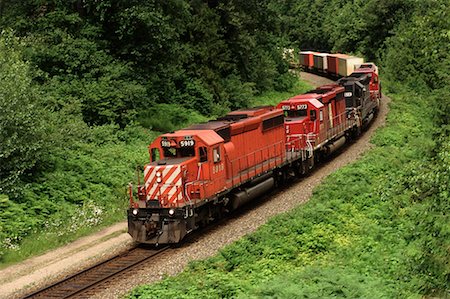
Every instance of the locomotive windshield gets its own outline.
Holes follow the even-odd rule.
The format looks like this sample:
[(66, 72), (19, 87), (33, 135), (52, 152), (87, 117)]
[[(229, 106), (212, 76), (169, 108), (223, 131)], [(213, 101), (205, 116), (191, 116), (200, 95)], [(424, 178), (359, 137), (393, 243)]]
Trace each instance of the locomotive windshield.
[(174, 158), (187, 157), (191, 157), (195, 156), (195, 148), (192, 146), (188, 147), (183, 147), (179, 148), (173, 147), (164, 147), (163, 149), (164, 157), (167, 158)]
[(306, 109), (304, 110), (286, 110), (284, 111), (285, 117), (295, 118), (296, 117), (306, 117), (307, 115), (307, 111)]

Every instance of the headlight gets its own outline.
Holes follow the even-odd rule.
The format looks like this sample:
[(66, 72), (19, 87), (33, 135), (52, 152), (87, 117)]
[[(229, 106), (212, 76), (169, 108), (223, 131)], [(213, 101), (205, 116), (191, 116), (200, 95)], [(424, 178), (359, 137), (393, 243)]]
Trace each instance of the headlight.
[(169, 209), (168, 213), (169, 213), (170, 216), (173, 216), (175, 213), (175, 209)]
[(161, 183), (162, 180), (161, 177), (157, 177), (156, 181), (159, 183)]
[(344, 97), (352, 97), (352, 92), (344, 92)]
[(161, 177), (161, 172), (157, 171), (159, 172), (156, 172), (156, 176), (159, 177)]
[(135, 216), (137, 216), (139, 212), (139, 209), (136, 208), (132, 210), (132, 214)]

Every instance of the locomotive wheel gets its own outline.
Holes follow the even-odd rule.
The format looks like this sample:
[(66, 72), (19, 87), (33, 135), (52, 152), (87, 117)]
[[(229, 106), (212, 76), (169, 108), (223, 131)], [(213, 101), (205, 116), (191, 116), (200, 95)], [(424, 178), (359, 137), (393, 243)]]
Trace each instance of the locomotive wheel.
[(283, 186), (287, 181), (287, 173), (286, 169), (279, 169), (279, 170), (276, 175), (276, 186)]

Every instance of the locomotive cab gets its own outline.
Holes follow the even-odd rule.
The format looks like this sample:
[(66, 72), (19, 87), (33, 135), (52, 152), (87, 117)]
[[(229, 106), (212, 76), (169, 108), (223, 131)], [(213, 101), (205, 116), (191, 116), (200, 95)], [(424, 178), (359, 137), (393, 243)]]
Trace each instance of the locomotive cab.
[(351, 111), (355, 108), (361, 107), (366, 99), (368, 99), (370, 94), (369, 87), (370, 77), (365, 74), (357, 74), (353, 73), (354, 76), (350, 77), (346, 77), (339, 80), (339, 84), (345, 88), (344, 94), (347, 111)]
[(378, 72), (378, 68), (372, 63), (366, 63), (364, 64), (363, 64), (351, 74), (352, 77), (359, 76), (363, 76), (361, 75), (366, 74), (370, 79), (369, 85), (370, 93), (371, 98), (376, 101), (380, 99), (382, 95), (381, 94), (381, 84), (379, 78)]
[(372, 81), (374, 73), (353, 72), (351, 76), (340, 79), (338, 83), (345, 88), (344, 94), (346, 105), (347, 114), (349, 118), (353, 117), (357, 117), (362, 125), (369, 123), (379, 105), (379, 101), (373, 98), (371, 94), (370, 85)]
[(151, 162), (144, 167), (144, 184), (138, 186), (138, 202), (133, 201), (130, 197), (130, 208), (128, 212), (128, 223), (130, 235), (139, 242), (155, 244), (162, 243), (177, 243), (191, 230), (195, 229), (196, 225), (193, 216), (195, 206), (200, 199), (211, 195), (217, 185), (223, 186), (225, 179), (224, 167), (220, 165), (224, 139), (211, 130), (199, 131), (181, 130), (176, 132), (165, 134), (157, 138), (149, 147)]
[(292, 151), (301, 151), (312, 146), (311, 142), (314, 142), (315, 138), (328, 120), (328, 116), (324, 110), (324, 106), (318, 99), (322, 100), (321, 95), (315, 94), (307, 94), (296, 96), (278, 104), (277, 108), (284, 110), (285, 118), (284, 122), (285, 126), (287, 150)]

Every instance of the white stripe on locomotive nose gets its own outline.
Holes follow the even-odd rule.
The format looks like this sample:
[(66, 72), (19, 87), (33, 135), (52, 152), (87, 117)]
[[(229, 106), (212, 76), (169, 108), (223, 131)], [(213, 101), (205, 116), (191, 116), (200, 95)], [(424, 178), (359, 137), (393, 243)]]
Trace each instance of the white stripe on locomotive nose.
[(166, 193), (166, 195), (169, 199), (176, 192), (176, 188), (174, 184), (179, 185), (177, 186), (181, 187), (181, 179), (179, 179), (175, 182), (172, 181), (180, 174), (180, 170), (179, 166), (175, 165), (174, 164), (171, 168), (176, 167), (178, 168), (173, 172), (169, 178), (165, 179), (163, 179), (163, 184), (161, 185), (160, 194), (162, 194)]
[(179, 169), (176, 169), (166, 181), (165, 179), (165, 183), (168, 184), (170, 184), (175, 183), (173, 181), (180, 172)]
[[(179, 175), (180, 171), (180, 170), (178, 167), (172, 174), (168, 180), (166, 180), (166, 184), (168, 184), (164, 191), (166, 191), (168, 187), (169, 188), (171, 189), (168, 193), (169, 196), (174, 194), (174, 193), (176, 189), (174, 185), (181, 185), (181, 180), (178, 180), (175, 182), (172, 181)], [(175, 184), (173, 185), (168, 185), (170, 184)]]
[(162, 174), (163, 182), (167, 182), (167, 180), (163, 178), (165, 178), (165, 177), (172, 168), (176, 167), (176, 165), (169, 165), (171, 166), (167, 166), (162, 172)]
[[(163, 166), (155, 166), (154, 169), (155, 169), (154, 173), (151, 174), (147, 182), (146, 183), (147, 185), (155, 178), (156, 174), (162, 167)], [(158, 183), (154, 182), (156, 183), (152, 186), (151, 187), (149, 192), (148, 193), (149, 196), (151, 196), (155, 191), (158, 185)], [(163, 177), (162, 175), (161, 177)], [(152, 197), (151, 199), (153, 199)]]

